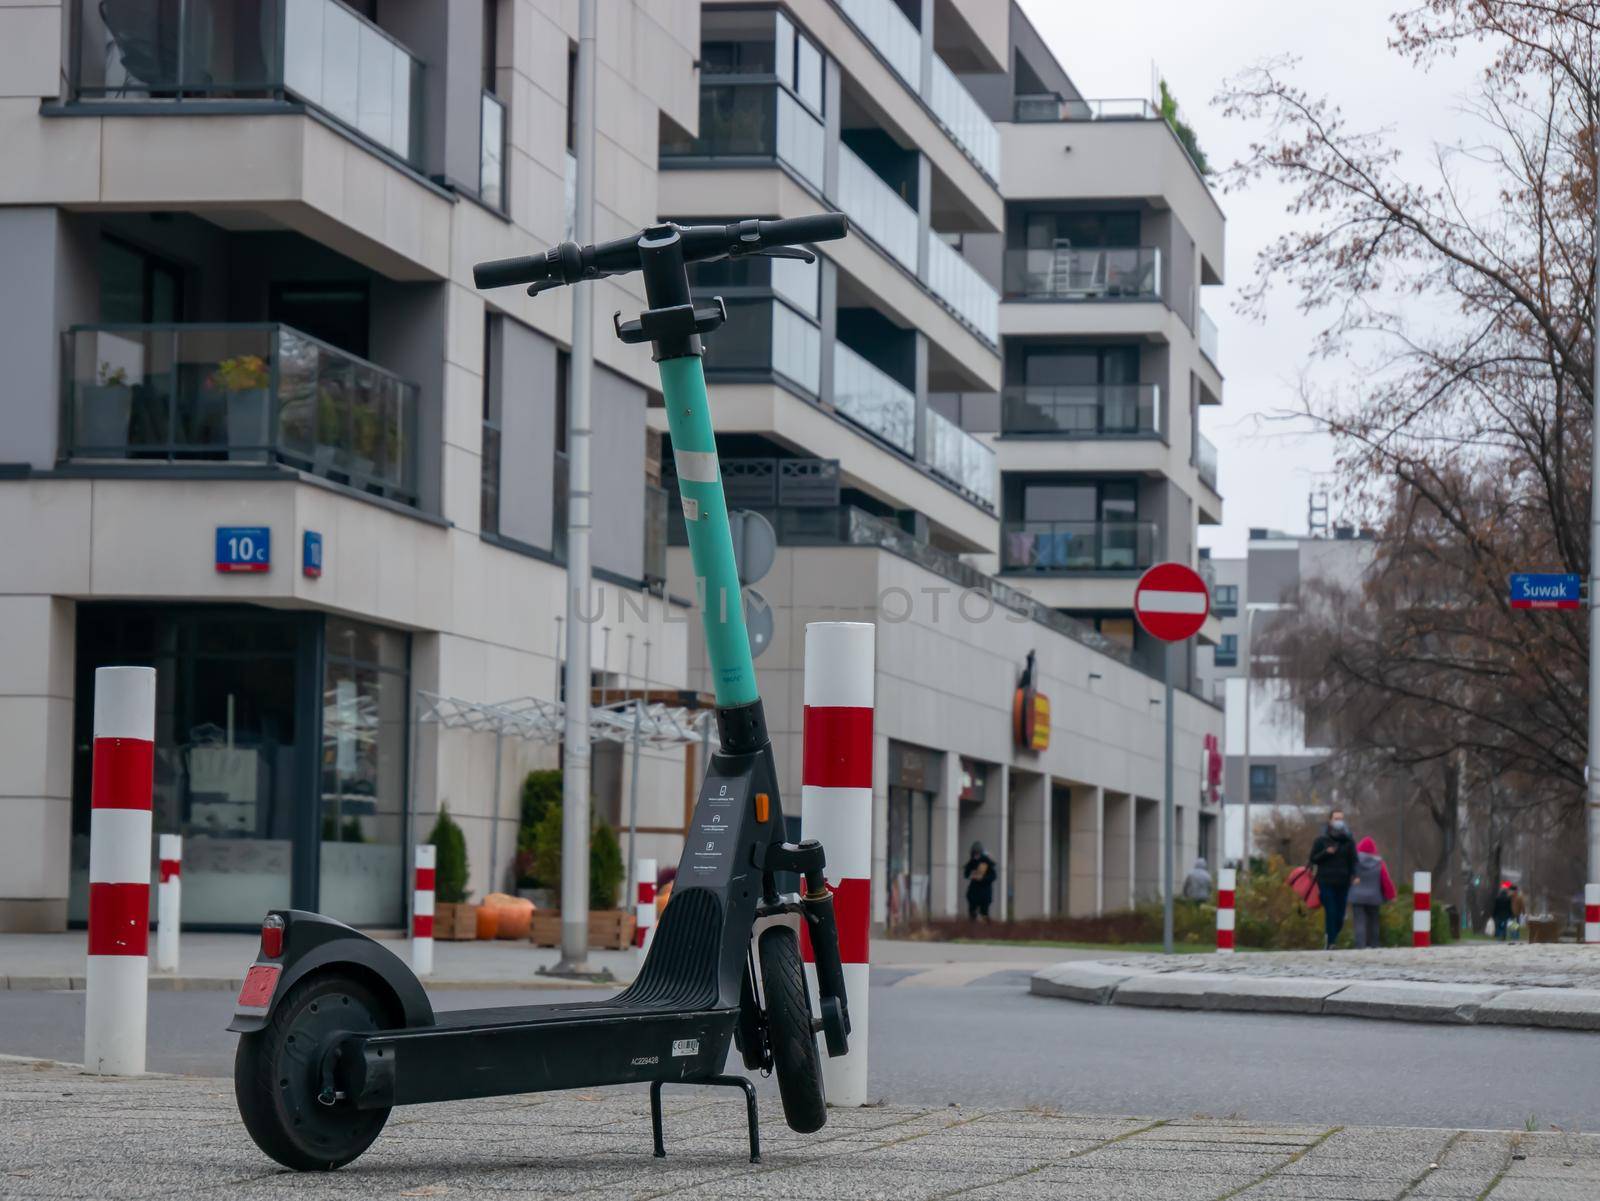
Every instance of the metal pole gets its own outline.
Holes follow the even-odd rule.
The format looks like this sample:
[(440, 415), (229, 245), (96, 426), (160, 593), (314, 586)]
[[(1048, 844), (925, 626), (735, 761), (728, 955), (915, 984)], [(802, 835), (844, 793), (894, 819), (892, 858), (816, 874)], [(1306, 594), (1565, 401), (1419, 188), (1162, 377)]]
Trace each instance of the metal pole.
[(1242, 841), (1242, 866), (1248, 874), (1252, 848), (1250, 763), (1251, 717), (1251, 690), (1253, 654), (1252, 627), (1253, 612), (1250, 608), (1247, 596), (1244, 629), (1243, 719), (1244, 723), (1244, 741), (1242, 771), (1243, 815), (1244, 827)]
[[(649, 691), (649, 664), (650, 642), (647, 638), (644, 644), (645, 655), (642, 694), (634, 698), (634, 712), (632, 758), (630, 773), (628, 819), (628, 852), (624, 906), (634, 903), (637, 893), (638, 880), (636, 874), (637, 857), (636, 852), (636, 829), (642, 709)], [(633, 636), (629, 634), (629, 672), (631, 685), (631, 645)]]
[[(1596, 765), (1596, 753), (1600, 746), (1600, 420), (1595, 419), (1600, 415), (1600, 272), (1596, 272), (1592, 320), (1595, 324), (1591, 346), (1592, 368), (1591, 417), (1591, 471), (1590, 536), (1588, 583), (1589, 625), (1588, 750), (1586, 768), (1587, 812), (1587, 863), (1586, 880), (1590, 883), (1600, 882), (1600, 765)], [(1596, 192), (1594, 212), (1596, 262), (1600, 265), (1600, 126), (1596, 126)]]
[[(574, 288), (569, 397), (569, 496), (568, 500), (565, 693), (562, 867), (562, 956), (553, 972), (566, 975), (592, 974), (588, 959), (589, 838), (590, 826), (590, 624), (598, 614), (591, 613), (590, 510), (591, 392), (594, 344), (593, 288)], [(577, 163), (575, 236), (581, 245), (593, 242), (595, 171), (596, 0), (580, 0), (574, 115)]]
[(1164, 897), (1163, 904), (1163, 943), (1164, 953), (1173, 953), (1175, 828), (1174, 787), (1174, 690), (1173, 679), (1176, 672), (1181, 643), (1174, 642), (1167, 645), (1165, 692), (1165, 745), (1163, 827), (1164, 843), (1163, 866)]

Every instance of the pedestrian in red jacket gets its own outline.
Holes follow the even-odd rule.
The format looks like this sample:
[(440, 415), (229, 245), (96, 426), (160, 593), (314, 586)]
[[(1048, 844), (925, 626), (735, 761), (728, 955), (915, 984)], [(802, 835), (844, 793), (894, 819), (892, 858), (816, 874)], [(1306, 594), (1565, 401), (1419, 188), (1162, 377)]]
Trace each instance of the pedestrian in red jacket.
[(1380, 906), (1394, 899), (1397, 893), (1384, 861), (1378, 854), (1375, 840), (1368, 835), (1357, 844), (1358, 878), (1350, 890), (1349, 901), (1353, 912), (1355, 944), (1357, 949), (1374, 948), (1380, 946), (1379, 927)]

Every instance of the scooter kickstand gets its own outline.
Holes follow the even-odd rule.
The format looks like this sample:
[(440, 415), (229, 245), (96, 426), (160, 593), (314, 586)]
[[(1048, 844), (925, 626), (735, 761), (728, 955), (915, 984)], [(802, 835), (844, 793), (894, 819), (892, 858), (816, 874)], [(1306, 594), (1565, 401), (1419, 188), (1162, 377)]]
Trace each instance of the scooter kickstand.
[[(755, 1164), (761, 1163), (758, 1121), (757, 1098), (753, 1085), (747, 1078), (740, 1076), (718, 1075), (699, 1080), (685, 1081), (681, 1083), (714, 1086), (736, 1087), (742, 1090), (745, 1096), (750, 1154), (750, 1163)], [(652, 1127), (655, 1157), (664, 1158), (666, 1154), (664, 1145), (661, 1100), (661, 1092), (664, 1081), (656, 1080), (651, 1083), (650, 1091)]]

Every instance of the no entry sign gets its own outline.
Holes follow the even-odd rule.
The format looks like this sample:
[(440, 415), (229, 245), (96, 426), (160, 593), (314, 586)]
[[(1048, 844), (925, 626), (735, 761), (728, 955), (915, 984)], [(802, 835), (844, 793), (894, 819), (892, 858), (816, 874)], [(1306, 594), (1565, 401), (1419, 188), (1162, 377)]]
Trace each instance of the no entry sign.
[(1204, 581), (1198, 573), (1184, 564), (1168, 562), (1150, 567), (1139, 580), (1134, 597), (1135, 613), (1140, 624), (1150, 635), (1167, 642), (1178, 642), (1194, 636), (1200, 629), (1209, 613), (1210, 598)]

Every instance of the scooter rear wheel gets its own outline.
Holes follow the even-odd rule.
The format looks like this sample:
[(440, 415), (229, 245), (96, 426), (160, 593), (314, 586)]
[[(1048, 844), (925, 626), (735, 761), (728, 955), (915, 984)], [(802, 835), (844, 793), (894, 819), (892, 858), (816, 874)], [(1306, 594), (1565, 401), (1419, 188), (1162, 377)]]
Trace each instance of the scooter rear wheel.
[(333, 1170), (359, 1157), (377, 1137), (389, 1116), (389, 1109), (359, 1109), (346, 1097), (319, 1099), (325, 1092), (325, 1062), (340, 1034), (371, 1032), (391, 1024), (386, 1005), (363, 981), (338, 974), (320, 974), (295, 986), (277, 1007), (261, 1031), (241, 1035), (235, 1059), (235, 1092), (242, 1120), (255, 1143), (270, 1157), (291, 1170)]
[(827, 1120), (823, 1078), (805, 975), (795, 933), (787, 926), (773, 926), (762, 933), (759, 942), (762, 984), (765, 997), (770, 1047), (787, 1125), (798, 1133), (810, 1133), (822, 1128)]

